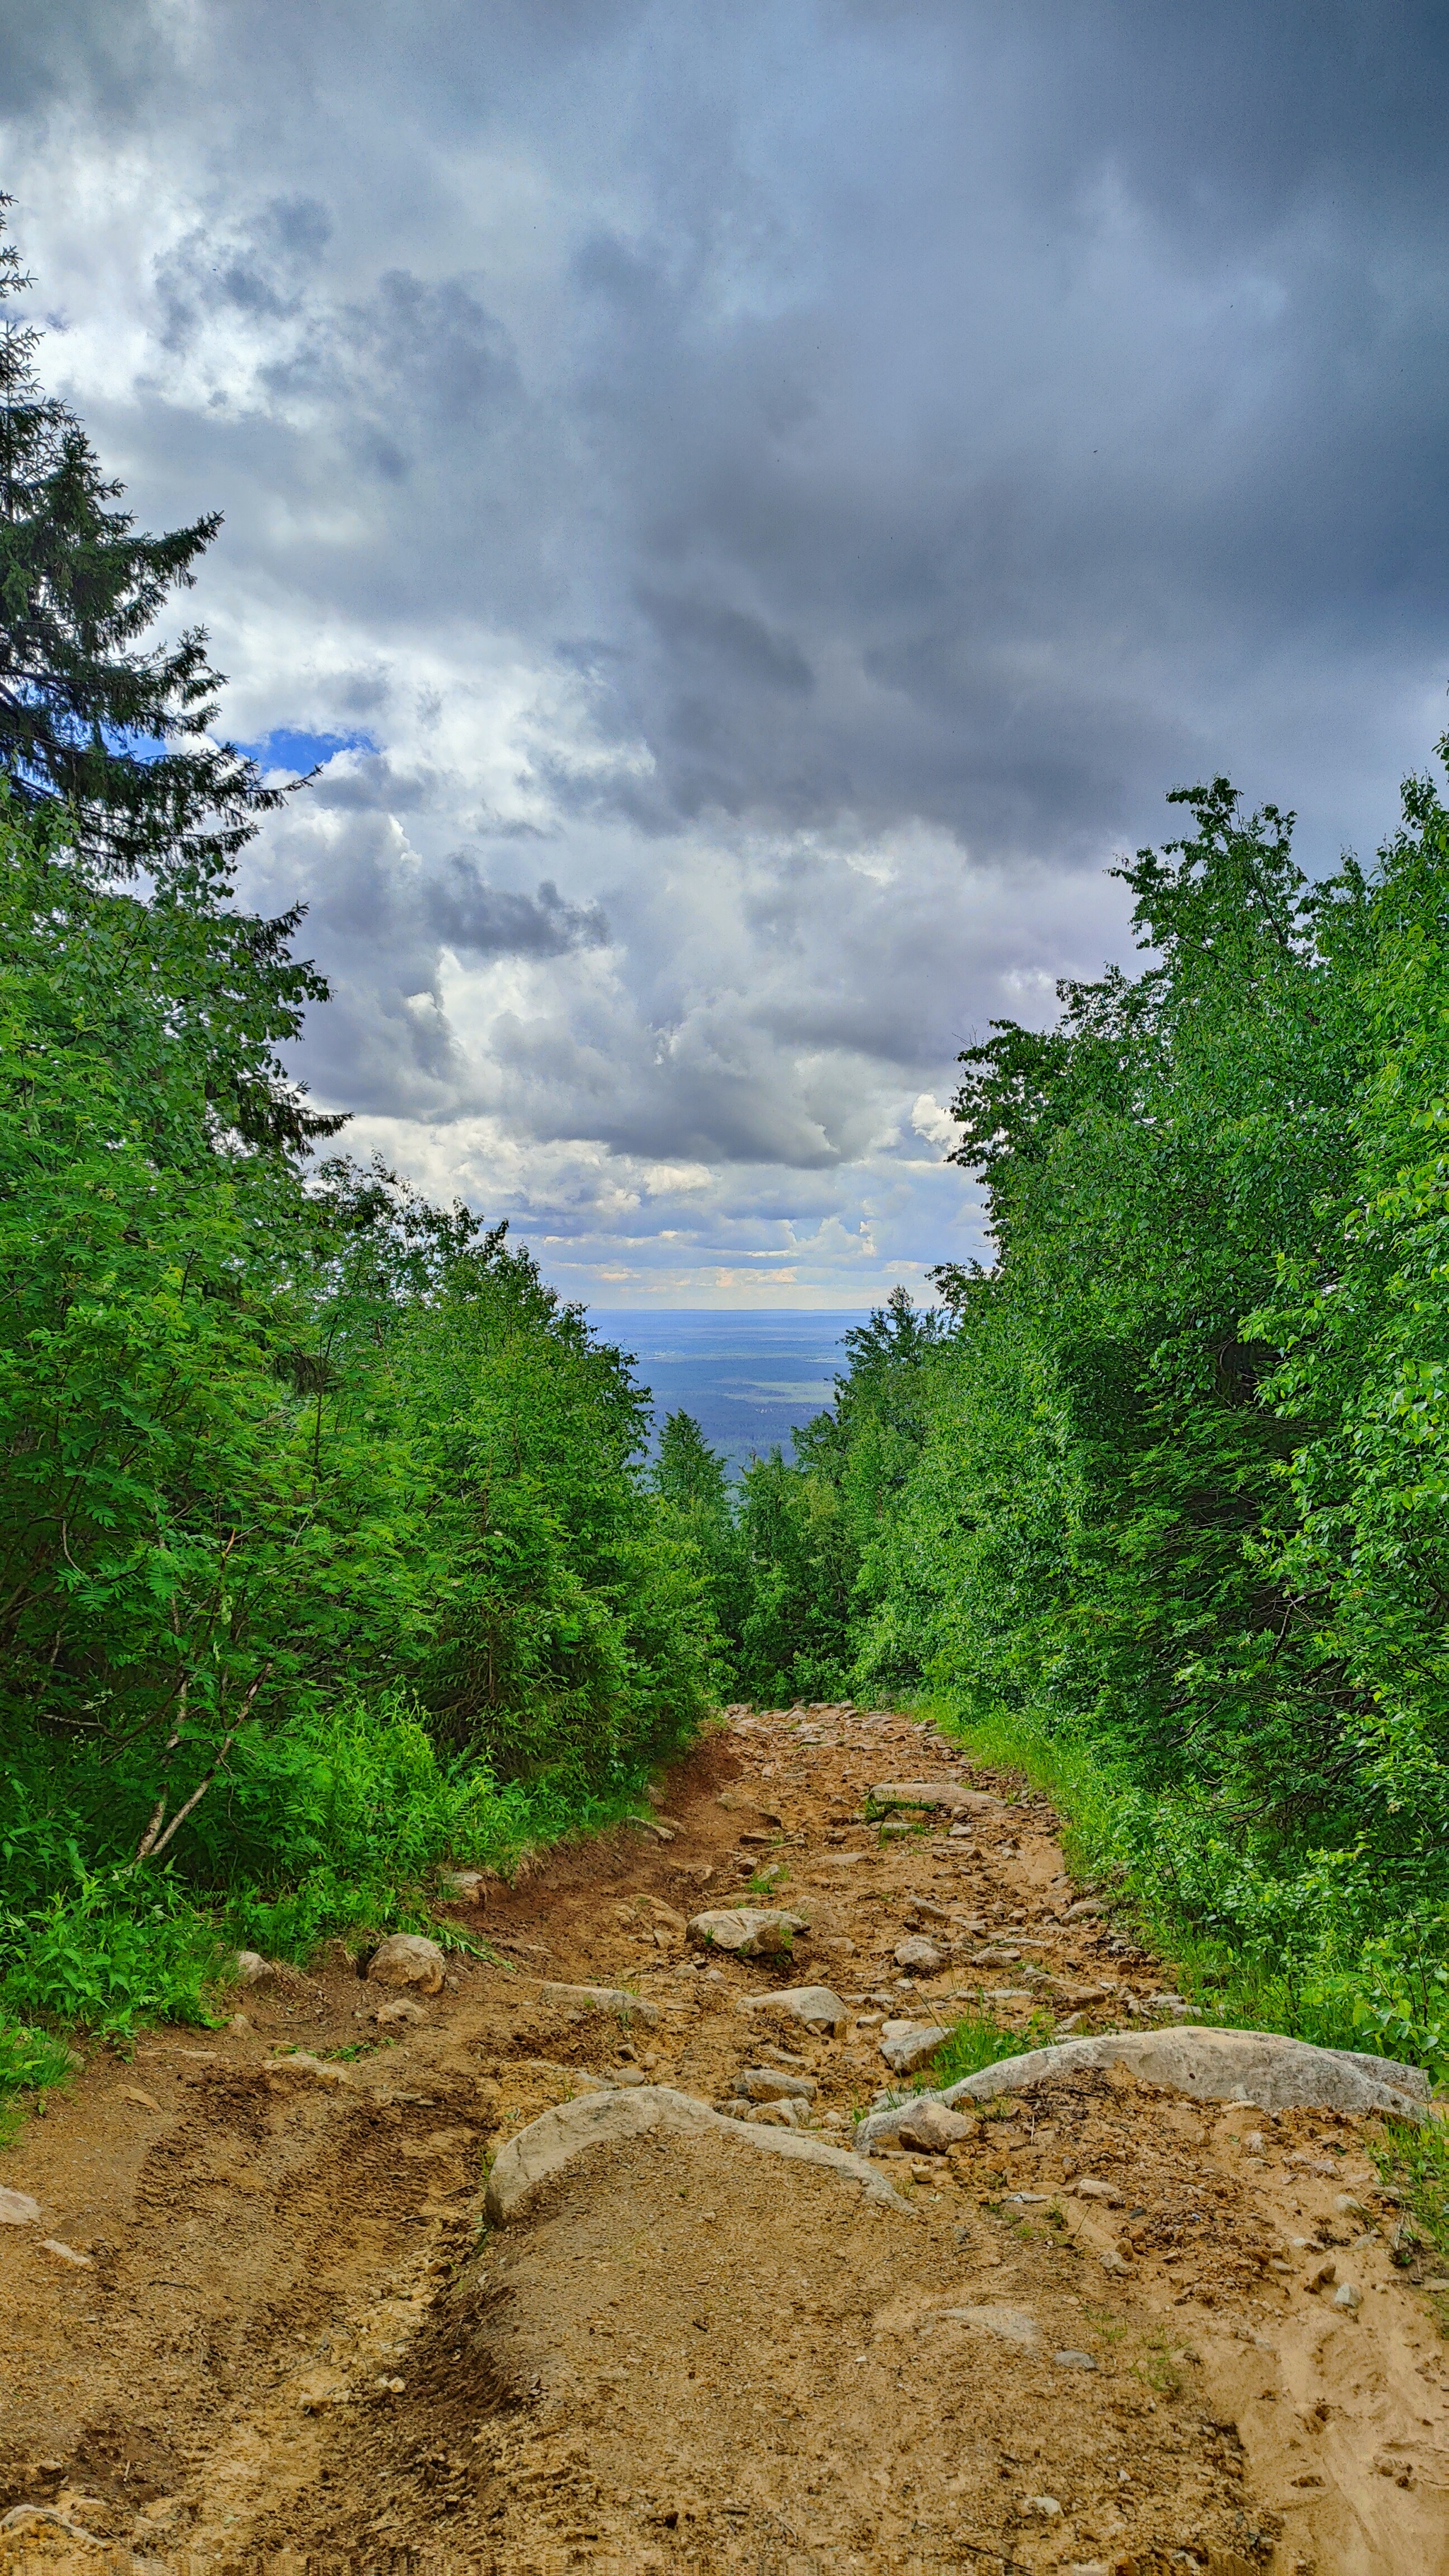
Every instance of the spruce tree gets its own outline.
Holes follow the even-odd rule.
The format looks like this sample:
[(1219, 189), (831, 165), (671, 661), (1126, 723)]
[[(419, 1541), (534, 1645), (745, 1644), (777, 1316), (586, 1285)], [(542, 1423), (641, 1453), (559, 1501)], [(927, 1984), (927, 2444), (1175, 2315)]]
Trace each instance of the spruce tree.
[[(137, 534), (70, 406), (43, 391), (35, 370), (35, 326), (0, 319), (0, 791), (38, 815), (51, 815), (45, 845), (94, 888), (143, 874), (153, 882), (153, 905), (190, 916), (212, 991), (213, 1048), (206, 1089), (221, 1129), (254, 1145), (293, 1153), (338, 1132), (346, 1118), (316, 1113), (269, 1047), (298, 1037), (307, 1003), (328, 998), (324, 979), (291, 952), (303, 908), (269, 919), (239, 912), (230, 904), (236, 855), (289, 791), (266, 788), (256, 762), (211, 735), (222, 677), (210, 667), (205, 629), (189, 628), (173, 646), (143, 643), (170, 590), (192, 586), (192, 565), (221, 525), (218, 512), (161, 537)], [(16, 246), (0, 238), (0, 300), (29, 289)], [(0, 192), (0, 236), (13, 199)]]
[[(231, 744), (211, 739), (222, 676), (210, 667), (206, 630), (193, 626), (170, 645), (143, 642), (170, 592), (193, 586), (193, 564), (218, 532), (219, 512), (162, 536), (137, 534), (133, 516), (116, 506), (124, 487), (105, 476), (81, 424), (65, 401), (44, 392), (36, 373), (37, 329), (7, 316), (0, 325), (0, 772), (23, 804), (59, 803), (69, 808), (68, 834), (111, 874), (219, 876), (285, 792), (266, 788), (256, 764)], [(20, 295), (32, 285), (13, 243), (0, 242), (0, 299)], [(12, 199), (0, 194), (0, 233)]]

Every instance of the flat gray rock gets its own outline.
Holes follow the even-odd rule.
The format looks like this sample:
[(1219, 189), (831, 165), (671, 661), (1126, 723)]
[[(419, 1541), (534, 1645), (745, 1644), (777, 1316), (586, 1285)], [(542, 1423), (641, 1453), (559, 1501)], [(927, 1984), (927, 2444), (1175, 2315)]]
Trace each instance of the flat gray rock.
[[(1430, 2086), (1421, 2070), (1362, 2053), (1326, 2050), (1274, 2033), (1203, 2028), (1110, 2034), (1062, 2043), (995, 2063), (932, 2096), (947, 2106), (1025, 2091), (1066, 2074), (1120, 2066), (1150, 2085), (1206, 2101), (1246, 2101), (1265, 2111), (1310, 2107), (1352, 2113), (1377, 2111), (1415, 2120), (1425, 2118)], [(900, 2105), (868, 2115), (855, 2130), (855, 2146), (866, 2149), (893, 2136), (915, 2105)]]
[(636, 2016), (645, 2020), (658, 2020), (661, 2008), (628, 1989), (546, 1982), (541, 1987), (540, 2000), (544, 2004)]
[(969, 2307), (949, 2307), (935, 2311), (936, 2319), (952, 2322), (1014, 2344), (1024, 2349), (1034, 2349), (1041, 2344), (1041, 2330), (1035, 2319), (1026, 2312), (995, 2303), (984, 2303)]
[(40, 2204), (28, 2195), (10, 2188), (0, 2188), (0, 2224), (27, 2225), (37, 2222), (40, 2217)]
[(805, 1986), (739, 1998), (739, 2008), (750, 2013), (770, 2009), (784, 2012), (818, 2035), (830, 2034), (843, 2027), (849, 2018), (847, 2007), (838, 1995), (824, 1986)]
[(590, 2093), (548, 2110), (502, 2146), (491, 2169), (484, 2209), (489, 2224), (501, 2227), (516, 2218), (541, 2186), (592, 2150), (651, 2133), (697, 2135), (712, 2132), (764, 2152), (824, 2168), (858, 2185), (869, 2199), (911, 2215), (907, 2204), (894, 2192), (884, 2175), (864, 2158), (796, 2131), (725, 2117), (706, 2104), (666, 2086), (649, 2086), (625, 2092)]
[[(945, 2026), (899, 2019), (891, 2019), (884, 2022), (880, 2030), (878, 2044), (880, 2054), (894, 2074), (909, 2074), (924, 2066), (951, 2035)], [(954, 2097), (954, 2089), (939, 2098), (949, 2103)]]

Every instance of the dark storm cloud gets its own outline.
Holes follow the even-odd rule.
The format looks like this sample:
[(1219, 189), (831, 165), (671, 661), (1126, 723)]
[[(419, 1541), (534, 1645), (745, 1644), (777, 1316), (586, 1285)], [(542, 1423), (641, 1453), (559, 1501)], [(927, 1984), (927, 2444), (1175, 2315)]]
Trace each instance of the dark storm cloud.
[(577, 906), (566, 903), (551, 880), (541, 881), (535, 898), (487, 883), (480, 874), (475, 859), (460, 854), (451, 859), (444, 873), (427, 890), (427, 918), (439, 937), (468, 957), (513, 956), (558, 957), (578, 948), (604, 946), (609, 936), (607, 921), (597, 904)]
[[(27, 219), (54, 249), (84, 411), (152, 520), (225, 504), (203, 608), (222, 603), (242, 729), (340, 736), (363, 715), (375, 749), (335, 757), (258, 861), (282, 900), (301, 890), (339, 999), (308, 1045), (318, 1089), (398, 1120), (499, 1119), (509, 1136), (825, 1181), (869, 1153), (993, 1013), (1048, 1014), (1053, 970), (1090, 971), (1121, 923), (1094, 873), (1115, 846), (1161, 835), (1164, 787), (1221, 769), (1301, 810), (1314, 865), (1391, 824), (1396, 774), (1425, 755), (1449, 666), (1449, 23), (1440, 7), (1256, 0), (750, 0), (728, 12), (685, 0), (239, 0), (187, 11), (133, 0), (0, 1), (0, 98)], [(128, 224), (135, 239), (131, 372), (113, 361), (111, 254)], [(740, 1202), (755, 1224), (774, 1184), (753, 1178)], [(118, 231), (110, 197), (150, 171)]]

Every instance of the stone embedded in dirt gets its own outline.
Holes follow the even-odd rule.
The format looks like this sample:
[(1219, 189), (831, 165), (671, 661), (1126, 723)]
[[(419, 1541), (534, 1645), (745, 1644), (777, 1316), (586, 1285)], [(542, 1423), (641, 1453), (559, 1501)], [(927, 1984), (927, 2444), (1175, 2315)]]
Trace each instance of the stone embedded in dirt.
[(29, 2527), (36, 2527), (40, 2530), (58, 2530), (69, 2538), (96, 2547), (102, 2546), (96, 2536), (79, 2525), (57, 2506), (22, 2502), (0, 2515), (0, 2534), (21, 2533)]
[(976, 2331), (987, 2333), (1025, 2349), (1033, 2349), (1041, 2343), (1041, 2331), (1035, 2319), (1026, 2312), (998, 2304), (984, 2303), (978, 2306), (946, 2309), (937, 2312), (941, 2317)]
[(406, 1996), (396, 1996), (379, 2006), (372, 2017), (377, 2027), (384, 2029), (417, 2026), (426, 2023), (429, 2017), (424, 2007)]
[(236, 1954), (232, 1971), (234, 1979), (248, 1986), (255, 1985), (275, 1975), (275, 1968), (263, 1955), (251, 1950), (243, 1950)]
[(231, 2034), (238, 2037), (248, 2036), (252, 2033), (253, 2025), (245, 2013), (237, 2012), (229, 2017), (226, 2026)]
[(138, 2086), (126, 2085), (121, 2088), (122, 2098), (127, 2101), (152, 2113), (158, 2113), (161, 2107), (154, 2097)]
[(454, 1896), (472, 1902), (478, 1901), (485, 1886), (485, 1874), (479, 1869), (445, 1869), (438, 1875), (441, 1889)]
[[(1327, 2050), (1274, 2033), (1203, 2028), (1117, 2033), (1072, 2040), (995, 2063), (944, 2089), (938, 2097), (949, 2106), (1024, 2090), (1080, 2072), (1121, 2067), (1148, 2085), (1205, 2101), (1242, 2101), (1272, 2113), (1291, 2108), (1317, 2108), (1349, 2112), (1382, 2111), (1421, 2122), (1428, 2114), (1428, 2082), (1421, 2070), (1359, 2053)], [(903, 2111), (897, 2106), (871, 2113), (855, 2130), (855, 2144), (865, 2150), (896, 2133)]]
[(945, 1954), (935, 1943), (920, 1935), (913, 1935), (900, 1942), (894, 1950), (894, 1959), (897, 1966), (907, 1973), (930, 1975), (938, 1973), (945, 1964)]
[(1099, 2367), (1093, 2356), (1079, 2350), (1067, 2348), (1054, 2353), (1053, 2359), (1057, 2366), (1094, 2371)]
[(1101, 2202), (1113, 2207), (1121, 2207), (1123, 2195), (1111, 2184), (1092, 2177), (1082, 2177), (1071, 2186), (1078, 2197)]
[(655, 2021), (659, 2020), (659, 2006), (648, 2002), (643, 1995), (636, 1995), (631, 1986), (562, 1986), (547, 1984), (539, 1989), (539, 2003), (556, 2004), (577, 2012), (623, 2013), (624, 2020)]
[(1049, 2495), (1039, 2495), (1026, 2498), (1024, 2508), (1028, 2512), (1041, 2519), (1054, 2520), (1062, 2516), (1063, 2508), (1059, 2501)]
[(1349, 2313), (1356, 2313), (1362, 2304), (1360, 2291), (1353, 2284), (1345, 2282), (1336, 2289), (1332, 2304), (1336, 2309)]
[(1091, 1898), (1083, 1898), (1074, 1902), (1065, 1909), (1061, 1918), (1065, 1923), (1100, 1917), (1104, 1909), (1098, 1900)]
[(899, 2134), (902, 2143), (911, 2148), (940, 2154), (973, 2136), (977, 2125), (975, 2121), (947, 2108), (937, 2101), (929, 2100), (909, 2112), (902, 2122)]
[(1305, 2277), (1304, 2286), (1308, 2291), (1315, 2293), (1332, 2285), (1336, 2277), (1336, 2264), (1331, 2258), (1327, 2258), (1310, 2267)]
[(824, 1986), (807, 1986), (740, 1997), (739, 2007), (748, 2012), (771, 2010), (782, 2011), (818, 2036), (832, 2035), (844, 2027), (849, 2017), (846, 2007), (838, 1995)]
[(442, 1989), (445, 1971), (444, 1953), (438, 1945), (420, 1934), (402, 1933), (390, 1936), (381, 1943), (369, 1962), (367, 1972), (369, 1981), (395, 1987), (416, 1987), (426, 1994), (435, 1994)]
[(783, 2099), (770, 2101), (744, 2101), (739, 2116), (751, 2122), (763, 2122), (793, 2129), (796, 2125), (796, 2104)]
[(928, 2062), (950, 2035), (947, 2029), (939, 2025), (918, 2023), (906, 2020), (887, 2020), (881, 2027), (878, 2043), (880, 2054), (895, 2074), (912, 2073)]
[(965, 2120), (960, 2110), (948, 2110), (939, 2102), (923, 2102), (919, 2110), (913, 2110), (900, 2124), (900, 2143), (904, 2146), (917, 2146), (933, 2156), (945, 2156), (948, 2146), (961, 2146), (965, 2138), (975, 2138), (976, 2120)]
[(262, 2063), (263, 2072), (317, 2082), (337, 2088), (346, 2087), (352, 2080), (345, 2065), (320, 2059), (307, 2052), (298, 2051), (290, 2054), (265, 2058)]
[(719, 1794), (717, 1804), (726, 1811), (757, 1816), (766, 1823), (778, 1827), (782, 1825), (783, 1818), (779, 1810), (757, 1796), (738, 1789), (729, 1788)]
[(814, 2097), (818, 2089), (815, 2080), (772, 2068), (745, 2067), (735, 2081), (741, 2095), (752, 2101), (768, 2101), (793, 2097), (808, 2100)]
[(41, 2241), (41, 2250), (67, 2265), (77, 2268), (93, 2268), (93, 2258), (88, 2254), (73, 2248), (61, 2240), (47, 2239)]
[(872, 1803), (880, 1809), (900, 1808), (943, 1809), (959, 1813), (981, 1814), (1004, 1810), (1004, 1802), (997, 1797), (967, 1789), (955, 1782), (897, 1782), (877, 1784), (868, 1792)]
[(744, 1957), (790, 1953), (796, 1936), (807, 1928), (801, 1915), (776, 1908), (741, 1907), (703, 1912), (690, 1920), (687, 1927), (689, 1939), (701, 1947), (717, 1949)]
[(10, 2188), (0, 2188), (0, 2224), (20, 2226), (36, 2223), (40, 2216), (40, 2204), (28, 2195)]
[(727, 2118), (703, 2102), (662, 2085), (637, 2090), (587, 2094), (547, 2111), (501, 2146), (489, 2176), (484, 2212), (490, 2225), (503, 2226), (519, 2214), (536, 2189), (597, 2146), (617, 2145), (633, 2137), (660, 2132), (687, 2136), (708, 2132), (748, 2143), (756, 2149), (830, 2170), (859, 2185), (867, 2198), (907, 2215), (914, 2215), (877, 2168), (853, 2153), (792, 2130)]

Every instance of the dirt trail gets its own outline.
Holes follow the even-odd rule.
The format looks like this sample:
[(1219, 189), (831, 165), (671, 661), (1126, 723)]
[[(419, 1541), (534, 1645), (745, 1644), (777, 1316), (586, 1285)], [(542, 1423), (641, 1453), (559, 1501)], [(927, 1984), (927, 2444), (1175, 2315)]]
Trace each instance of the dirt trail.
[[(1352, 2120), (1201, 2107), (1095, 2074), (1000, 2107), (946, 2156), (885, 2159), (908, 2212), (877, 2205), (836, 2173), (760, 2154), (732, 2133), (640, 2139), (595, 2152), (548, 2184), (510, 2227), (479, 2237), (484, 2159), (536, 2114), (595, 2080), (656, 2080), (722, 2104), (746, 2065), (807, 2077), (811, 2130), (840, 2144), (883, 2084), (879, 2018), (979, 1996), (1009, 2025), (1042, 2008), (1092, 2030), (1172, 2011), (1158, 1968), (1073, 1903), (1048, 1808), (1028, 1793), (972, 1819), (882, 1834), (856, 1820), (870, 1783), (951, 1776), (1011, 1798), (1013, 1784), (970, 1772), (929, 1729), (891, 1714), (822, 1710), (736, 1718), (668, 1781), (659, 1820), (570, 1850), (461, 1915), (508, 1965), (464, 1967), (414, 2026), (378, 2031), (379, 1995), (344, 1966), (254, 1989), (240, 2030), (157, 2034), (129, 2066), (103, 2054), (0, 2161), (0, 2182), (41, 2202), (37, 2225), (0, 2227), (0, 2567), (391, 2568), (839, 2571), (1272, 2569), (1285, 2576), (1449, 2576), (1449, 2392), (1435, 2317), (1387, 2258), (1394, 2217)], [(812, 1922), (795, 1964), (693, 1958), (681, 1919), (778, 1870)], [(807, 1978), (852, 2004), (848, 2027), (830, 2040), (741, 2000)], [(544, 1998), (544, 1981), (631, 1984), (656, 2010), (626, 2022)], [(1326, 2259), (1363, 2295), (1356, 2315), (1304, 2283)], [(943, 1967), (903, 1978), (894, 1951), (912, 1933), (935, 1941)]]

